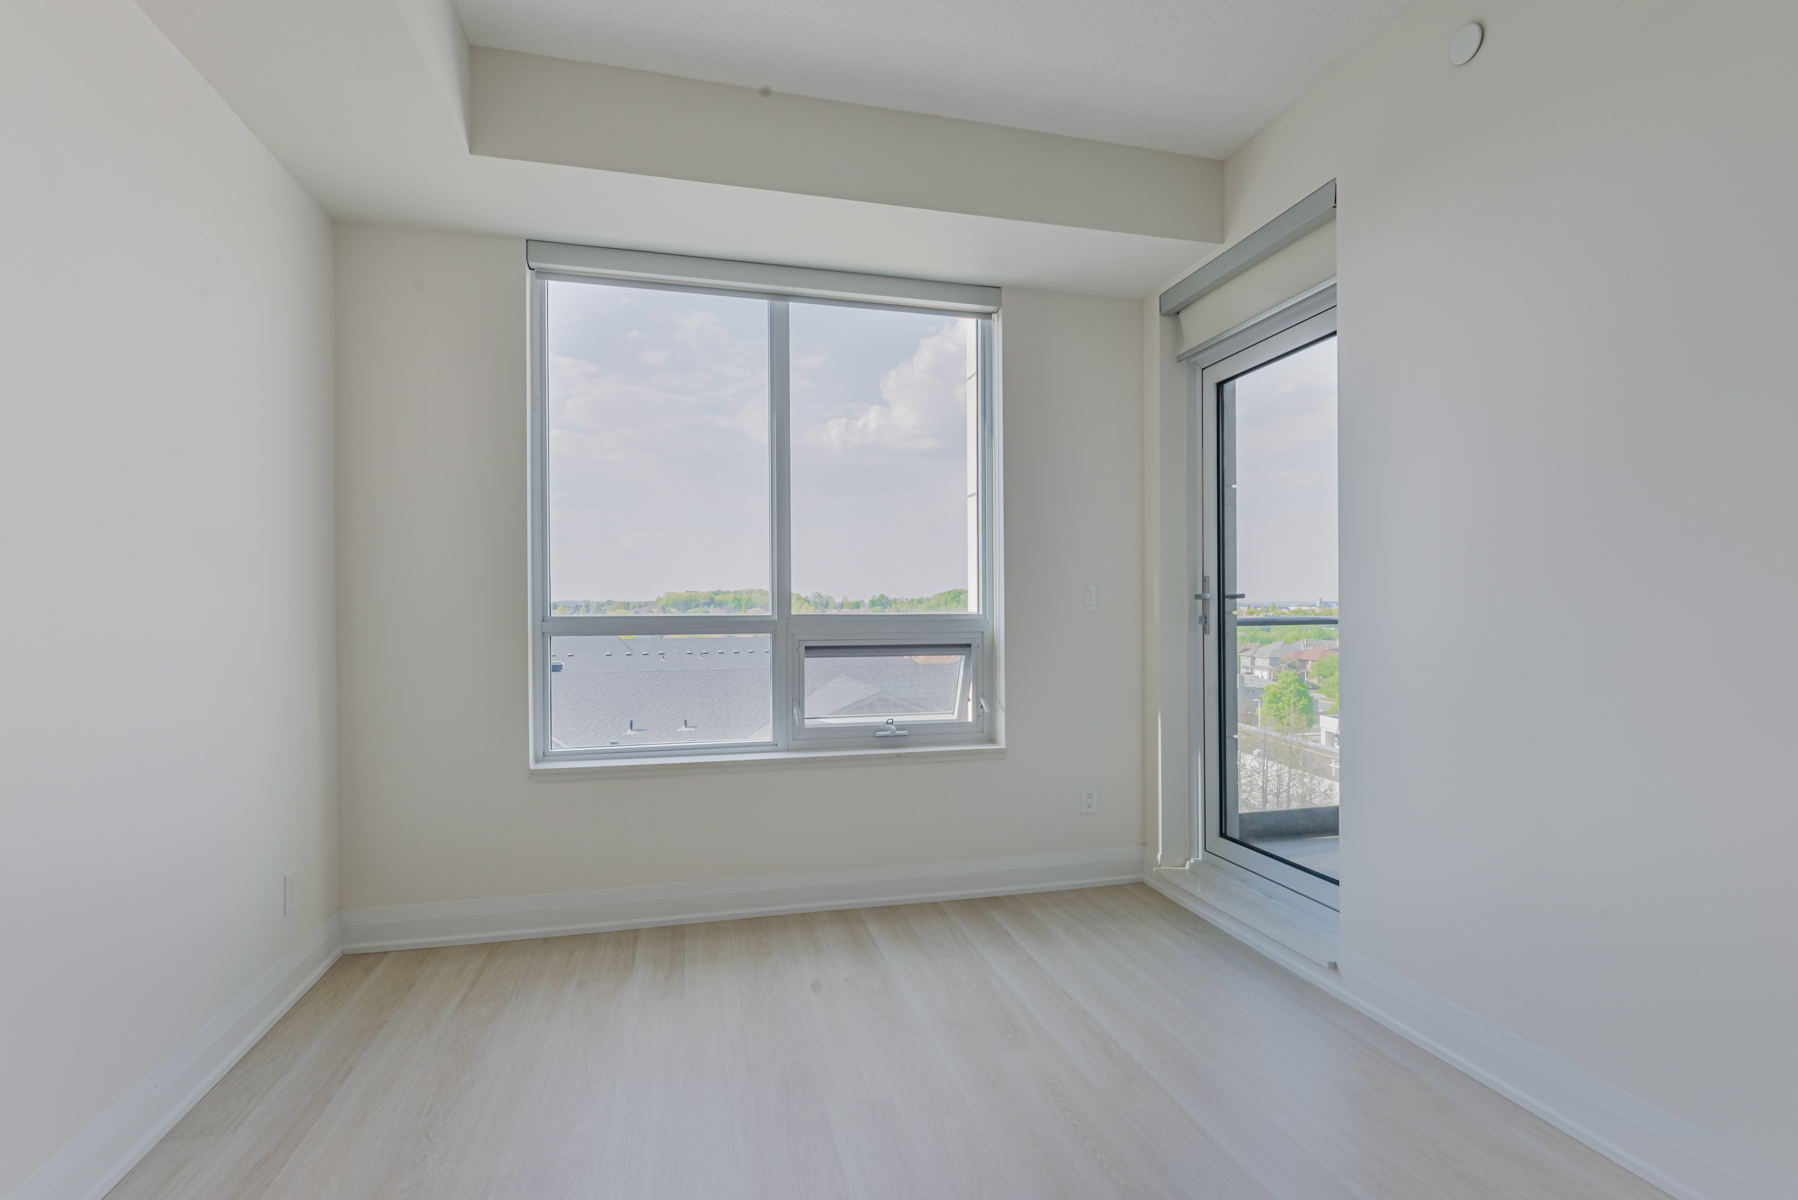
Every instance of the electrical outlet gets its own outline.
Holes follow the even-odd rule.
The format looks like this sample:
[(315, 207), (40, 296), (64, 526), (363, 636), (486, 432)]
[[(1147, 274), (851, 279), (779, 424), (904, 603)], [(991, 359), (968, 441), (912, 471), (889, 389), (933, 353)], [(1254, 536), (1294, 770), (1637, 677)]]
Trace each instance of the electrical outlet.
[(283, 877), (284, 892), (283, 899), (283, 915), (290, 915), (298, 908), (299, 872), (287, 872)]
[(1082, 607), (1085, 612), (1096, 612), (1097, 600), (1096, 585), (1088, 584), (1083, 586), (1082, 595)]
[(1082, 814), (1096, 814), (1099, 806), (1099, 792), (1097, 787), (1093, 785), (1085, 785), (1082, 790), (1080, 810)]

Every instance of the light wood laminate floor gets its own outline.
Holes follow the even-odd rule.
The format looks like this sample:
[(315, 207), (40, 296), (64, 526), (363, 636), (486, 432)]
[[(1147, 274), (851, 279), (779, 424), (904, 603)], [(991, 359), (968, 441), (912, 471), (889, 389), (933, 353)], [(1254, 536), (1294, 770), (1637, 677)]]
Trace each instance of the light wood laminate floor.
[(1662, 1198), (1661, 1192), (1140, 885), (344, 957), (111, 1193), (112, 1200), (492, 1198), (1015, 1198), (1202, 1197), (1206, 1200), (1404, 1200), (1408, 1198)]

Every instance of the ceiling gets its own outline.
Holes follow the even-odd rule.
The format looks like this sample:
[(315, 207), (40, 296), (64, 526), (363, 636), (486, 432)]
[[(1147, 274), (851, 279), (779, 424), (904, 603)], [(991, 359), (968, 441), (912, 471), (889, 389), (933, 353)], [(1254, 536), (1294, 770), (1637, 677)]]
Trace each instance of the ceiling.
[[(499, 51), (548, 52), (524, 64), (537, 82), (625, 66), (622, 91), (559, 107), (551, 94), (544, 124), (572, 137), (604, 126), (579, 103), (621, 104), (649, 133), (717, 158), (716, 115), (700, 93), (734, 81), (791, 92), (769, 105), (744, 92), (769, 137), (800, 145), (806, 121), (898, 151), (971, 153), (990, 142), (1025, 165), (1019, 179), (1093, 170), (1092, 161), (1142, 152), (1044, 143), (996, 124), (1215, 156), (1228, 152), (1294, 99), (1329, 61), (1351, 51), (1405, 0), (1112, 0), (1109, 6), (1040, 0), (1028, 15), (1008, 0), (955, 13), (945, 0), (840, 0), (834, 8), (808, 0), (669, 0), (625, 6), (614, 0), (459, 0), (326, 0), (136, 0), (151, 18), (333, 218), (932, 279), (1130, 297), (1153, 295), (1218, 251), (1202, 232), (1137, 229), (1110, 211), (1130, 180), (1102, 171), (1114, 186), (1094, 191), (1095, 216), (1071, 220), (983, 202), (979, 172), (950, 172), (963, 191), (932, 207), (907, 192), (789, 189), (735, 176), (624, 160), (474, 152), (470, 121), (493, 119), (492, 105), (472, 104), (467, 34)], [(969, 132), (890, 121), (893, 107), (990, 122)], [(822, 166), (859, 179), (866, 166), (821, 147)], [(797, 111), (841, 99), (877, 107), (819, 114)]]
[(986, 0), (685, 0), (453, 0), (469, 41), (477, 45), (1028, 129), (1209, 157), (1226, 157), (1301, 94), (1324, 69), (1362, 44), (1407, 5), (1406, 0)]

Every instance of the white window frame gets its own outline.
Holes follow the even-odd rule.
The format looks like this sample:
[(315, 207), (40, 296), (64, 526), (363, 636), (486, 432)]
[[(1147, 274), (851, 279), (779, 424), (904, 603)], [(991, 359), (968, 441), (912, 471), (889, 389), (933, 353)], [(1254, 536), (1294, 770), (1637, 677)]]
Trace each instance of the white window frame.
[(1339, 910), (1340, 884), (1222, 835), (1227, 745), (1221, 725), (1223, 680), (1232, 678), (1237, 667), (1235, 652), (1226, 649), (1225, 637), (1234, 642), (1230, 602), (1223, 597), (1219, 499), (1218, 392), (1223, 385), (1243, 374), (1337, 333), (1336, 291), (1333, 280), (1198, 348), (1189, 359), (1190, 463), (1190, 594), (1194, 595), (1190, 707), (1194, 815), (1204, 856), (1271, 882), (1333, 910)]
[[(848, 748), (865, 744), (870, 737), (904, 739), (903, 745), (938, 745), (981, 740), (989, 723), (985, 683), (985, 633), (970, 621), (958, 625), (945, 622), (933, 628), (927, 625), (928, 617), (909, 618), (847, 617), (847, 621), (903, 621), (905, 628), (879, 630), (879, 637), (860, 637), (823, 626), (841, 618), (803, 614), (794, 622), (797, 627), (791, 639), (790, 679), (803, 680), (805, 647), (839, 647), (924, 648), (952, 644), (968, 644), (971, 691), (965, 702), (966, 719), (905, 722), (875, 716), (821, 726), (807, 724), (798, 708), (804, 702), (795, 688), (792, 744), (796, 747), (825, 747)], [(903, 744), (895, 740), (882, 747), (897, 749)]]
[[(530, 748), (532, 769), (847, 753), (890, 754), (1000, 744), (1002, 699), (999, 655), (1002, 603), (999, 563), (998, 349), (1001, 292), (993, 288), (534, 242), (529, 244), (529, 506)], [(549, 611), (547, 363), (546, 284), (553, 281), (640, 287), (759, 299), (768, 302), (770, 361), (770, 615), (648, 615), (552, 616)], [(976, 510), (971, 520), (978, 543), (969, 587), (979, 611), (953, 614), (793, 614), (791, 589), (788, 330), (790, 304), (795, 301), (971, 317), (976, 329)], [(558, 749), (551, 746), (551, 638), (561, 636), (671, 633), (762, 634), (772, 638), (773, 737), (765, 741)], [(974, 695), (968, 721), (889, 722), (883, 717), (859, 724), (807, 729), (799, 710), (805, 645), (901, 646), (970, 644)]]

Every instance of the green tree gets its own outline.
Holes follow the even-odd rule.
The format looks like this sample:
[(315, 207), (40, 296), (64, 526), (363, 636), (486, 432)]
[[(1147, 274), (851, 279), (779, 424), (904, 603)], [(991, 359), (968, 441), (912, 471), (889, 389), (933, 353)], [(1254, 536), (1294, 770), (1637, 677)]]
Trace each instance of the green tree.
[(1262, 694), (1261, 725), (1285, 734), (1299, 734), (1309, 730), (1315, 719), (1315, 707), (1308, 685), (1301, 672), (1288, 670), (1281, 672), (1279, 676)]
[(1340, 704), (1339, 693), (1339, 655), (1331, 654), (1318, 662), (1313, 672), (1318, 687), (1331, 702), (1330, 715), (1338, 713)]

